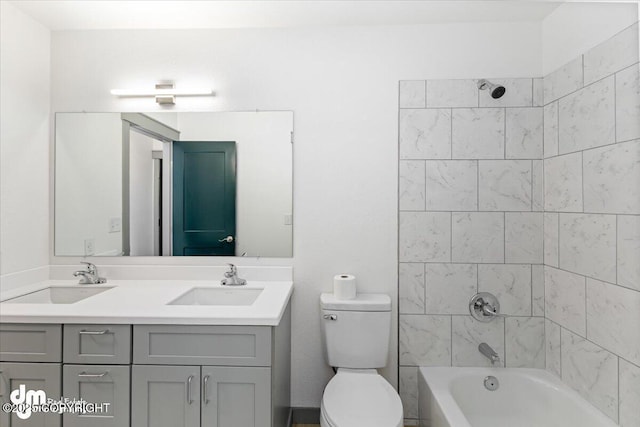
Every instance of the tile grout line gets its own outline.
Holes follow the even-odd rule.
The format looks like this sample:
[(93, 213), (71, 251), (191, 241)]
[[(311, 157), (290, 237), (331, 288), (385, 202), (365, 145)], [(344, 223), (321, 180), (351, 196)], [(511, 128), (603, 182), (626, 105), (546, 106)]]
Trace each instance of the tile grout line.
[(585, 192), (585, 182), (584, 175), (585, 177), (584, 170), (584, 152), (582, 151), (580, 152), (581, 160), (581, 188), (582, 192), (581, 196), (582, 200), (582, 213), (585, 213), (585, 196), (584, 198)]
[(614, 120), (613, 124), (614, 126), (614, 143), (618, 143), (617, 126), (617, 74), (619, 73), (614, 73), (613, 76), (613, 95), (614, 101), (613, 99)]

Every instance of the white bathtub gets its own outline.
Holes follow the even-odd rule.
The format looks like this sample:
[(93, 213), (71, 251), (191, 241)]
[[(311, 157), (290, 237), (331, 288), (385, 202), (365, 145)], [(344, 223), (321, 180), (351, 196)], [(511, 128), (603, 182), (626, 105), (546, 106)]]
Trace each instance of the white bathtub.
[[(422, 367), (419, 373), (419, 406), (421, 427), (603, 427), (607, 426), (616, 427), (615, 423), (583, 399), (580, 395), (563, 384), (558, 378), (546, 371), (537, 369), (493, 368), (430, 368)], [(489, 391), (484, 386), (484, 378), (490, 375), (495, 376), (501, 385), (496, 391)]]

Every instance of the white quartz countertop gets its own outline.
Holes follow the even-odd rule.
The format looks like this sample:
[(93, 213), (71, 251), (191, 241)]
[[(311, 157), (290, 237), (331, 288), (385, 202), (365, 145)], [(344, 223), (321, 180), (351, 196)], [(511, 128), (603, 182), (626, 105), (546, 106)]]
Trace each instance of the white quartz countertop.
[(50, 280), (12, 290), (2, 294), (3, 301), (50, 287), (65, 286), (92, 287), (111, 287), (113, 288), (72, 304), (22, 303), (0, 302), (0, 323), (83, 323), (106, 324), (170, 324), (193, 325), (257, 325), (274, 326), (278, 325), (288, 303), (293, 290), (293, 283), (289, 281), (249, 281), (242, 289), (264, 289), (251, 305), (167, 305), (195, 287), (238, 289), (220, 285), (220, 281), (180, 280), (110, 280), (104, 285), (78, 285), (77, 281), (61, 280)]

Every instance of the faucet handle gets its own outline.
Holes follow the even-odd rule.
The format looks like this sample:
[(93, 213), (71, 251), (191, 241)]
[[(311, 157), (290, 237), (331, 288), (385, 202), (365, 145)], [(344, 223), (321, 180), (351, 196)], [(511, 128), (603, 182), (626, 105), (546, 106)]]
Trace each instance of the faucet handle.
[(91, 272), (97, 272), (97, 268), (96, 265), (90, 262), (82, 261), (79, 262), (82, 264), (88, 265), (87, 266), (87, 270)]
[(229, 269), (228, 273), (235, 275), (237, 274), (237, 269), (236, 265), (232, 263), (228, 263)]

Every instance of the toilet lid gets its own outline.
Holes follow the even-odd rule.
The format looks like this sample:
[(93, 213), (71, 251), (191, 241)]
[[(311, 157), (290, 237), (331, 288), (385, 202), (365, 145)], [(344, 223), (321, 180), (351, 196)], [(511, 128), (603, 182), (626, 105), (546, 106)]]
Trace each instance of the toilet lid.
[(324, 391), (322, 404), (325, 416), (332, 426), (337, 427), (397, 427), (402, 426), (403, 416), (402, 404), (396, 391), (385, 379), (374, 371), (364, 372), (355, 372), (349, 371), (345, 372), (341, 370), (328, 384)]

